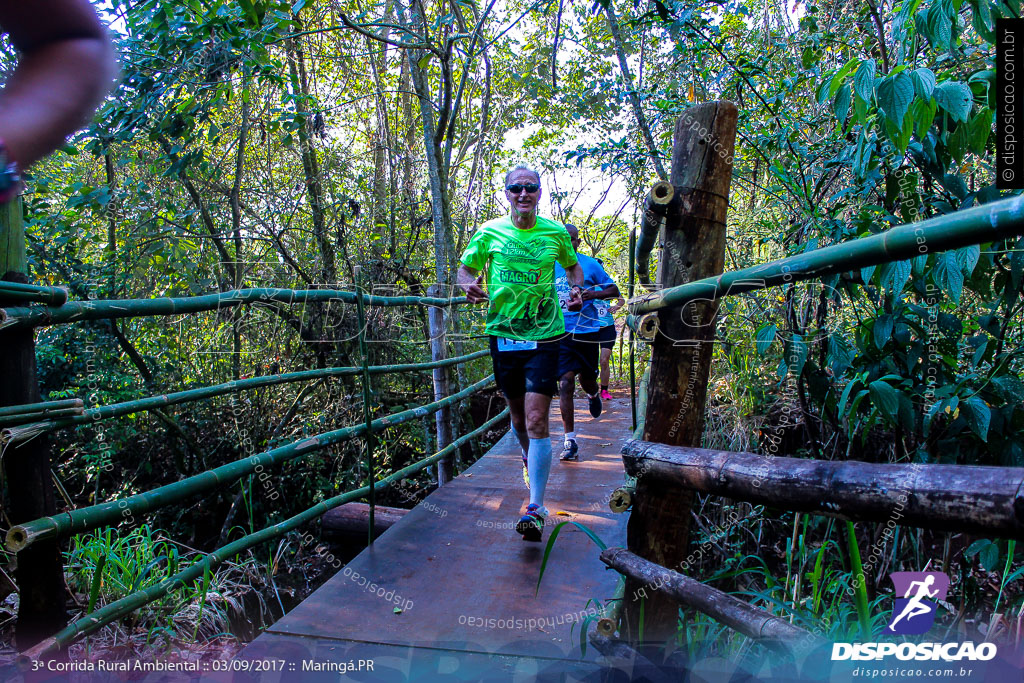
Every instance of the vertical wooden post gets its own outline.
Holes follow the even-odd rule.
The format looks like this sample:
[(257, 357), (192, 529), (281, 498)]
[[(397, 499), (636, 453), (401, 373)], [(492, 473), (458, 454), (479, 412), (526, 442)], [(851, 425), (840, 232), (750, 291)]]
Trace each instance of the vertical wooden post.
[(366, 318), (363, 297), (364, 293), (360, 266), (354, 266), (354, 273), (358, 323), (359, 327), (358, 340), (361, 359), (362, 375), (362, 398), (364, 418), (366, 429), (364, 440), (367, 456), (369, 491), (368, 500), (369, 505), (368, 524), (368, 546), (372, 546), (375, 538), (375, 479), (374, 439), (372, 421), (372, 414), (370, 410), (371, 394), (370, 375), (368, 369), (368, 356), (366, 342)]
[[(16, 577), (20, 598), (15, 637), (16, 648), (24, 650), (56, 632), (68, 622), (65, 607), (66, 590), (58, 541), (54, 539), (35, 544), (18, 553)], [(24, 444), (6, 446), (2, 460), (10, 503), (9, 518), (15, 524), (57, 513), (52, 479), (48, 438), (44, 434)], [(0, 331), (0, 407), (39, 402), (41, 398), (36, 373), (34, 329)], [(3, 280), (27, 283), (27, 262), (21, 198), (0, 206), (0, 276)]]
[[(662, 235), (662, 250), (659, 262), (659, 285), (669, 287), (719, 274), (723, 271), (727, 210), (738, 109), (729, 101), (720, 101), (693, 106), (676, 121), (670, 180), (677, 198), (668, 209)], [(700, 446), (704, 422), (704, 411), (715, 330), (716, 303), (707, 301), (659, 311), (659, 333), (654, 341), (643, 433), (644, 440), (682, 446)], [(639, 556), (678, 571), (685, 571), (692, 500), (692, 493), (640, 475), (628, 524), (627, 547)], [(660, 644), (677, 637), (678, 605), (657, 593), (653, 588), (627, 580), (622, 627), (630, 640), (639, 642), (641, 601), (643, 594), (643, 641)]]
[[(636, 385), (635, 356), (635, 340), (633, 330), (629, 327), (629, 366), (631, 409), (631, 433), (637, 429), (637, 408)], [(633, 299), (635, 286), (635, 267), (636, 235), (635, 230), (631, 230), (629, 238), (629, 253), (628, 299)]]
[[(445, 309), (438, 306), (429, 306), (428, 311), (428, 319), (432, 361), (439, 361), (447, 358), (446, 322)], [(439, 452), (453, 441), (451, 411), (448, 406), (435, 413), (437, 442), (436, 447)], [(438, 401), (450, 395), (450, 389), (447, 368), (439, 367), (433, 369), (434, 400)], [(450, 454), (437, 463), (437, 476), (438, 486), (442, 486), (454, 477), (454, 455)], [(447, 295), (446, 287), (438, 283), (428, 290), (434, 292), (429, 296), (442, 297)]]

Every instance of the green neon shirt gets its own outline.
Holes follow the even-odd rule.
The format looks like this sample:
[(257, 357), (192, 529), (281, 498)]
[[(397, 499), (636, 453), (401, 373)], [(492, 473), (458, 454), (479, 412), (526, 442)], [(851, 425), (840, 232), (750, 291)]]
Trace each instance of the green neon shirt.
[(563, 224), (539, 216), (531, 229), (519, 229), (507, 216), (486, 222), (474, 233), (460, 260), (462, 264), (477, 271), (487, 270), (486, 284), (489, 300), (485, 332), (490, 335), (523, 340), (541, 340), (563, 333), (565, 328), (554, 282), (554, 265), (556, 261), (566, 268), (570, 268), (578, 262), (568, 234)]

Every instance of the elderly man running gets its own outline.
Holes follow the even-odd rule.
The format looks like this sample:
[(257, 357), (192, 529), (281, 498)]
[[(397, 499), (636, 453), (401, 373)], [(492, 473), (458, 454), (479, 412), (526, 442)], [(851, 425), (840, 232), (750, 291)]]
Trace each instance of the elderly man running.
[[(554, 282), (554, 266), (556, 261), (565, 268), (569, 282), (573, 283), (566, 306), (575, 311), (582, 306), (582, 286), (584, 275), (563, 224), (536, 215), (541, 192), (539, 173), (525, 166), (516, 166), (505, 176), (505, 193), (511, 208), (510, 215), (486, 222), (475, 232), (462, 256), (457, 281), (472, 303), (489, 301), (485, 331), (490, 337), (490, 348), (496, 381), (509, 406), (513, 430), (523, 450), (524, 465), (527, 469), (531, 500), (515, 528), (528, 541), (540, 541), (547, 511), (542, 503), (550, 471), (552, 457), (548, 421), (550, 403), (557, 389), (559, 338), (563, 336), (565, 328)], [(486, 291), (482, 286), (486, 266)]]

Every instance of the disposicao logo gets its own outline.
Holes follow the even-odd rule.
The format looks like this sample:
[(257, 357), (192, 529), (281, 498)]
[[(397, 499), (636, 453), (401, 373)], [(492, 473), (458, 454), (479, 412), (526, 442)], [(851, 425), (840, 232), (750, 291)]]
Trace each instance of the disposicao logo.
[[(941, 572), (895, 572), (889, 575), (895, 587), (895, 601), (892, 618), (884, 630), (887, 635), (917, 635), (925, 633), (933, 626), (936, 614), (937, 605), (934, 601), (946, 599), (949, 586), (949, 577)], [(968, 641), (962, 643), (910, 642), (833, 643), (831, 660), (879, 660), (892, 655), (900, 660), (937, 661), (955, 661), (962, 660), (985, 661), (993, 659), (997, 653), (997, 645), (987, 642), (978, 644)]]
[(908, 635), (923, 634), (932, 628), (936, 614), (936, 604), (933, 600), (946, 600), (949, 584), (949, 577), (941, 572), (896, 572), (889, 574), (895, 587), (897, 597), (895, 601), (892, 620), (885, 629), (885, 633)]

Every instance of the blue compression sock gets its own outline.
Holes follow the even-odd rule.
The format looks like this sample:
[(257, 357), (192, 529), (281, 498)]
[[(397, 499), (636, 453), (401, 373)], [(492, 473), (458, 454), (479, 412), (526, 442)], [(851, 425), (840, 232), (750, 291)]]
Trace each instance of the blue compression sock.
[(529, 438), (528, 465), (528, 470), (530, 482), (530, 503), (543, 507), (543, 498), (551, 467), (551, 459), (552, 451), (550, 439), (546, 437), (537, 439)]

